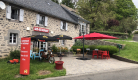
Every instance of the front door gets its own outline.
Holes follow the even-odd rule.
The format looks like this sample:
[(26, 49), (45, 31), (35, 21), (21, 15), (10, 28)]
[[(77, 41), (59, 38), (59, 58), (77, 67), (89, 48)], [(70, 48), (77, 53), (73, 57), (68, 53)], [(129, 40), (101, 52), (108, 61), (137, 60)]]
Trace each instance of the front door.
[(40, 44), (38, 45), (40, 45), (39, 49), (42, 50), (40, 49), (47, 50), (47, 42), (39, 42)]

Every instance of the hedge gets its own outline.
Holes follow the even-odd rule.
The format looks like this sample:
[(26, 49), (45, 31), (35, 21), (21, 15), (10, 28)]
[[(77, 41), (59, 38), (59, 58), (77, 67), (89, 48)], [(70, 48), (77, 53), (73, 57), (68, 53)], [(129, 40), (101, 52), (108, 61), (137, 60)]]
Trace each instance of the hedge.
[[(116, 46), (106, 45), (97, 45), (99, 46), (94, 45), (88, 46), (90, 45), (85, 45), (84, 48), (84, 52), (86, 52), (86, 48), (90, 48), (91, 51), (96, 49), (105, 51), (109, 51), (110, 55), (118, 52), (119, 50)], [(82, 50), (80, 51), (83, 52), (83, 46), (72, 46), (73, 51), (76, 52), (77, 52), (77, 50), (78, 48)]]
[(115, 32), (103, 31), (91, 30), (90, 29), (90, 33), (97, 32), (98, 33), (111, 35), (124, 35), (125, 36), (129, 34), (127, 33)]

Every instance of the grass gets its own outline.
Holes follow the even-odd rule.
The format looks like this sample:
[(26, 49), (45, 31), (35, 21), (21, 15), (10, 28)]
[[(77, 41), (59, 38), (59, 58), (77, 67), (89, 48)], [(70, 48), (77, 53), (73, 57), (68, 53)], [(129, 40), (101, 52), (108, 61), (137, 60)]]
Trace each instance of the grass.
[[(61, 70), (56, 70), (55, 68), (55, 64), (51, 64), (47, 62), (43, 62), (43, 61), (41, 62), (37, 60), (30, 60), (30, 74), (28, 76), (24, 76), (19, 78), (15, 78), (15, 75), (18, 75), (20, 70), (20, 65), (19, 63), (15, 64), (8, 63), (6, 62), (10, 59), (1, 59), (0, 62), (0, 80), (29, 80), (42, 79), (50, 77), (64, 76), (66, 75), (66, 71), (65, 69)], [(51, 71), (51, 74), (47, 75), (41, 75), (43, 76), (38, 75), (38, 71), (39, 71), (41, 70), (46, 70)]]
[(114, 54), (128, 59), (135, 61), (138, 61), (138, 48), (137, 50), (138, 46), (138, 42), (129, 42), (129, 40), (124, 40), (126, 41), (122, 40), (105, 40), (108, 41), (116, 43), (125, 44), (125, 47), (124, 48), (120, 50), (120, 55), (119, 52), (117, 53)]

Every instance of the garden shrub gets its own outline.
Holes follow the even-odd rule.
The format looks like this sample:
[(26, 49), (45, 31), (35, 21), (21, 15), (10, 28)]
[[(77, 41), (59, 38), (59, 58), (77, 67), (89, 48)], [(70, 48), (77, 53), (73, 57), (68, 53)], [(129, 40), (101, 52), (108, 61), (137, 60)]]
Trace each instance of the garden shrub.
[(138, 34), (138, 31), (135, 31), (134, 34)]
[(15, 59), (19, 59), (20, 57), (20, 50), (11, 50), (10, 53), (10, 57)]
[(76, 52), (77, 52), (78, 47), (80, 49), (84, 46), (72, 46), (73, 51)]
[(83, 43), (79, 40), (77, 40), (73, 46), (83, 46)]
[(52, 49), (54, 53), (57, 53), (58, 49), (55, 45), (56, 44), (52, 45)]
[[(110, 55), (118, 52), (119, 50), (116, 46), (106, 45), (97, 45), (99, 46), (94, 45), (88, 46), (90, 45), (84, 45), (84, 52), (86, 52), (86, 48), (90, 48), (91, 51), (95, 49), (106, 51), (109, 51)], [(78, 48), (82, 50), (80, 51), (83, 52), (83, 46), (72, 46), (73, 51), (76, 52), (77, 52), (77, 50)]]
[[(84, 52), (86, 52), (86, 48), (89, 48), (89, 45), (84, 45)], [(83, 46), (79, 49), (81, 49), (81, 52), (83, 52)]]
[(118, 52), (119, 50), (116, 46), (106, 45), (100, 45), (96, 47), (98, 50), (109, 51), (110, 55)]
[(89, 46), (90, 50), (92, 50), (96, 49), (96, 45), (91, 45)]

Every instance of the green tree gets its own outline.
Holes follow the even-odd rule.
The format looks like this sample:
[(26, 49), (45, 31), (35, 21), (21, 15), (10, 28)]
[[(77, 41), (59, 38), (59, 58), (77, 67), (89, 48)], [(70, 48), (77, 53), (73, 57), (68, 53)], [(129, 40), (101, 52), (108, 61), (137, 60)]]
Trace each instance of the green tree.
[(136, 20), (135, 20), (131, 17), (127, 17), (129, 18), (125, 18), (120, 21), (120, 29), (121, 31), (120, 32), (130, 33), (128, 34), (130, 35), (132, 31), (136, 29), (137, 24)]
[(131, 17), (136, 20), (138, 17), (138, 10), (137, 12), (138, 9), (137, 9), (132, 1), (133, 0), (115, 0), (116, 4), (116, 7), (111, 9), (116, 12), (116, 18), (117, 20), (121, 20), (128, 17)]
[(72, 0), (62, 0), (62, 2), (61, 3), (71, 8), (74, 8), (74, 3), (72, 3)]
[(51, 0), (54, 2), (58, 4), (59, 4), (58, 0)]
[(90, 21), (91, 23), (91, 28), (96, 29), (94, 30), (101, 29), (99, 30), (104, 30), (105, 26), (107, 26), (107, 21), (110, 19), (115, 19), (116, 15), (115, 17), (115, 12), (110, 10), (111, 5), (112, 7), (116, 6), (114, 5), (114, 1), (110, 0), (87, 0), (89, 1), (83, 0), (79, 0), (79, 2), (77, 4), (78, 14), (85, 18), (85, 19)]

